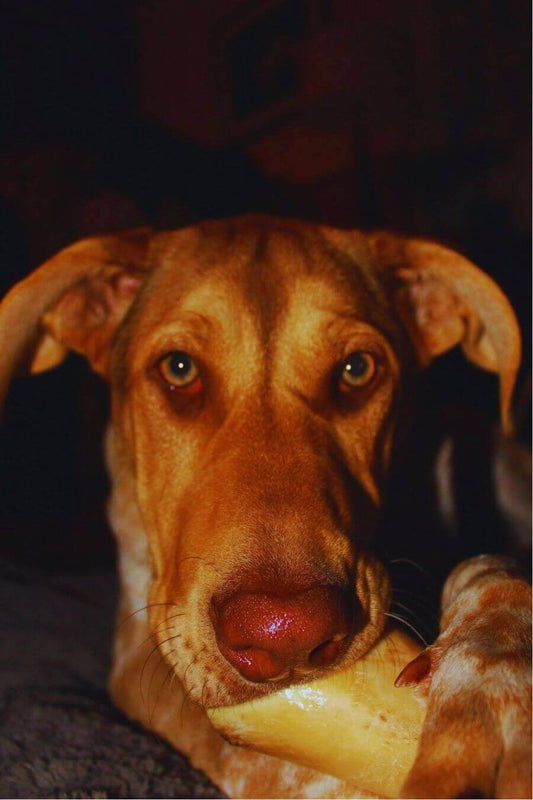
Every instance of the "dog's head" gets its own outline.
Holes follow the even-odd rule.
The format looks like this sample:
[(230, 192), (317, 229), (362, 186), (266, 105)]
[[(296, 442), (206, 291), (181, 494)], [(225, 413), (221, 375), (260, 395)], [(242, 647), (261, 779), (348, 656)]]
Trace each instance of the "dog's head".
[(368, 234), (264, 217), (242, 217), (164, 234), (142, 230), (85, 240), (65, 249), (11, 291), (0, 308), (1, 393), (16, 370), (42, 371), (60, 362), (69, 348), (84, 354), (111, 385), (113, 422), (121, 466), (133, 479), (153, 564), (151, 624), (165, 654), (196, 699), (207, 705), (234, 702), (269, 691), (283, 681), (312, 677), (329, 666), (357, 658), (371, 646), (383, 628), (390, 592), (386, 572), (372, 553), (371, 541), (384, 491), (395, 432), (411, 375), (459, 342), (473, 363), (499, 374), (503, 428), (510, 429), (509, 405), (521, 351), (516, 319), (504, 295), (488, 277), (460, 255), (437, 244), (383, 233)]

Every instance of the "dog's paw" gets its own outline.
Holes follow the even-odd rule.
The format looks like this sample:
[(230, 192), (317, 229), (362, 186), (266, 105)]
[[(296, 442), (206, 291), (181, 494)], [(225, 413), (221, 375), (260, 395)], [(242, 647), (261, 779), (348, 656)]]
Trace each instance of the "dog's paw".
[(396, 682), (398, 686), (418, 684), (420, 692), (428, 696), (428, 709), (415, 762), (402, 789), (401, 796), (405, 798), (531, 798), (531, 659), (527, 649), (513, 650), (495, 646), (493, 641), (464, 639), (450, 643), (441, 636), (434, 645), (428, 648), (402, 671)]

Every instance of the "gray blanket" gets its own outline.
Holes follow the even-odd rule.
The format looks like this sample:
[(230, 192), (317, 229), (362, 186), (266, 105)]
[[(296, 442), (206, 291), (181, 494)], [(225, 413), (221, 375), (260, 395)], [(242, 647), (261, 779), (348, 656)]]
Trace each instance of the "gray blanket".
[(192, 769), (186, 760), (161, 740), (128, 721), (112, 705), (106, 690), (115, 600), (115, 578), (110, 570), (81, 575), (53, 576), (0, 561), (0, 604), (2, 644), (0, 655), (0, 796), (15, 798), (215, 798), (224, 796), (201, 774)]

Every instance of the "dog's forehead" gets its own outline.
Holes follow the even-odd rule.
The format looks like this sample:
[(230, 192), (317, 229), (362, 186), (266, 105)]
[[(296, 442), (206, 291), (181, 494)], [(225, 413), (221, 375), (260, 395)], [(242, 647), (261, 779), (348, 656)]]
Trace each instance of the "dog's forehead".
[(247, 308), (265, 323), (270, 325), (297, 293), (303, 302), (311, 306), (327, 296), (332, 304), (338, 297), (338, 305), (358, 311), (369, 318), (387, 304), (385, 295), (375, 271), (371, 252), (363, 233), (335, 231), (336, 237), (330, 237), (328, 228), (310, 223), (257, 216), (245, 217), (204, 223), (185, 230), (159, 235), (156, 250), (155, 267), (146, 297), (147, 312), (152, 305), (160, 316), (166, 306), (170, 313), (195, 296), (199, 311), (208, 312), (226, 297), (227, 303)]
[[(266, 359), (285, 357), (303, 350), (314, 351), (323, 359), (328, 359), (329, 326), (338, 317), (359, 319), (374, 326), (387, 336), (394, 334), (389, 302), (376, 270), (365, 234), (335, 231), (314, 224), (253, 216), (206, 223), (180, 231), (158, 234), (151, 253), (152, 271), (131, 314), (117, 339), (115, 364), (129, 363), (134, 372), (157, 349), (189, 346), (206, 332), (206, 338), (199, 348), (230, 348), (234, 358), (240, 356), (242, 369), (260, 370)], [(134, 363), (126, 354), (135, 352)]]

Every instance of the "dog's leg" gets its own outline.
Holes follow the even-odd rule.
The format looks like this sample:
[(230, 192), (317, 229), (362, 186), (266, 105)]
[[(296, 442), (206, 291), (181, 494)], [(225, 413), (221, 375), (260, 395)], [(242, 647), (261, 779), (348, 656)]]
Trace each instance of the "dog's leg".
[(428, 711), (415, 763), (403, 789), (402, 796), (411, 798), (496, 797), (531, 798), (531, 588), (510, 558), (486, 555), (464, 561), (454, 570), (445, 584), (442, 602), (441, 632), (436, 642), (404, 669), (398, 681), (400, 685), (419, 683), (421, 690), (428, 692)]

